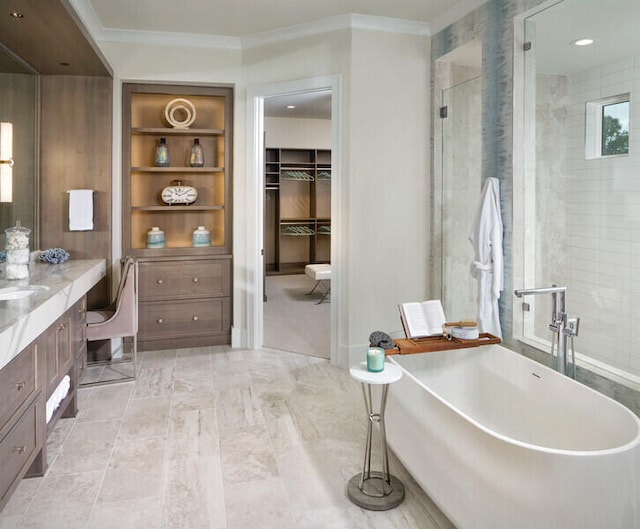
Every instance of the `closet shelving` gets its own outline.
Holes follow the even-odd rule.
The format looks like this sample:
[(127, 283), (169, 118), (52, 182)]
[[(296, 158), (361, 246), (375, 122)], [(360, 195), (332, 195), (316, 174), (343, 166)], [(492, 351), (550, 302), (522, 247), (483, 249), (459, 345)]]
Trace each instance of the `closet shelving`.
[(316, 149), (267, 148), (265, 155), (265, 245), (266, 269), (268, 274), (300, 273), (304, 271), (304, 266), (309, 263), (330, 262), (331, 206), (331, 150)]

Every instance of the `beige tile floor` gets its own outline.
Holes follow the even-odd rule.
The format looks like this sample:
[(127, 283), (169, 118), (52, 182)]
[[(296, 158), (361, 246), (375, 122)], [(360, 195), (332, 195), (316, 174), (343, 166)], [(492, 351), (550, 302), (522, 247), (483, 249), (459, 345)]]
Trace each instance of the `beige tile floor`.
[(317, 529), (450, 529), (454, 528), (392, 456), (391, 469), (406, 485), (406, 501), (396, 509), (382, 512), (364, 511), (350, 502), (345, 493), (346, 481), (361, 470), (366, 422), (360, 387), (346, 372), (319, 358), (271, 350), (232, 350), (226, 346), (143, 353), (137, 381), (79, 390), (79, 413), (75, 419), (61, 419), (49, 439), (49, 469), (43, 478), (23, 480), (0, 516), (0, 529), (45, 529)]

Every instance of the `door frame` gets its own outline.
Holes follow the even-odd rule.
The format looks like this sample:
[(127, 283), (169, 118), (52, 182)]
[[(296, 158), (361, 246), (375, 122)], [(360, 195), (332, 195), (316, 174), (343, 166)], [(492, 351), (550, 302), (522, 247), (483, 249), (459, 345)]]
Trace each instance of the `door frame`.
[(340, 169), (341, 165), (340, 140), (340, 76), (332, 75), (251, 87), (247, 88), (246, 111), (247, 135), (246, 167), (247, 173), (246, 203), (247, 239), (247, 285), (245, 297), (247, 321), (247, 347), (254, 349), (264, 346), (264, 306), (263, 295), (264, 269), (263, 240), (264, 226), (264, 98), (289, 94), (325, 90), (331, 90), (331, 139), (332, 159), (331, 214), (332, 231), (331, 238), (331, 263), (332, 267), (330, 324), (331, 328), (331, 342), (330, 361), (334, 364), (340, 363), (339, 350), (340, 323), (339, 319), (341, 274), (340, 269), (340, 237), (342, 223), (340, 218), (341, 182)]

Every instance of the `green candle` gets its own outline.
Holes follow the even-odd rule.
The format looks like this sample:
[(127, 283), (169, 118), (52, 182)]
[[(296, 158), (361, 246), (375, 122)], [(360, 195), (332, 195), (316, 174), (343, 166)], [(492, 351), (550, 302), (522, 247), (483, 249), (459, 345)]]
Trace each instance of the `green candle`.
[(367, 367), (368, 371), (373, 372), (379, 372), (383, 371), (384, 367), (385, 359), (385, 350), (380, 347), (369, 347), (367, 353)]

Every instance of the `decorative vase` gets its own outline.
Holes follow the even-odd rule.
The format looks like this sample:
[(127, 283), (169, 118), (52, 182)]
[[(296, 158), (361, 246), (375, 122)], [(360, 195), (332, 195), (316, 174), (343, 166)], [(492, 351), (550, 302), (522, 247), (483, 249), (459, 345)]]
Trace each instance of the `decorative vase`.
[(209, 230), (208, 230), (203, 226), (199, 226), (193, 233), (192, 240), (192, 247), (207, 247), (211, 245), (210, 234)]
[(158, 227), (153, 226), (147, 233), (146, 244), (146, 248), (165, 248), (165, 233)]
[(161, 137), (158, 144), (156, 148), (155, 165), (159, 167), (168, 167), (170, 164), (170, 156), (168, 147), (166, 143), (166, 138)]
[(203, 149), (199, 142), (199, 138), (195, 138), (192, 146), (190, 150), (189, 159), (189, 166), (194, 167), (204, 167), (204, 156)]

